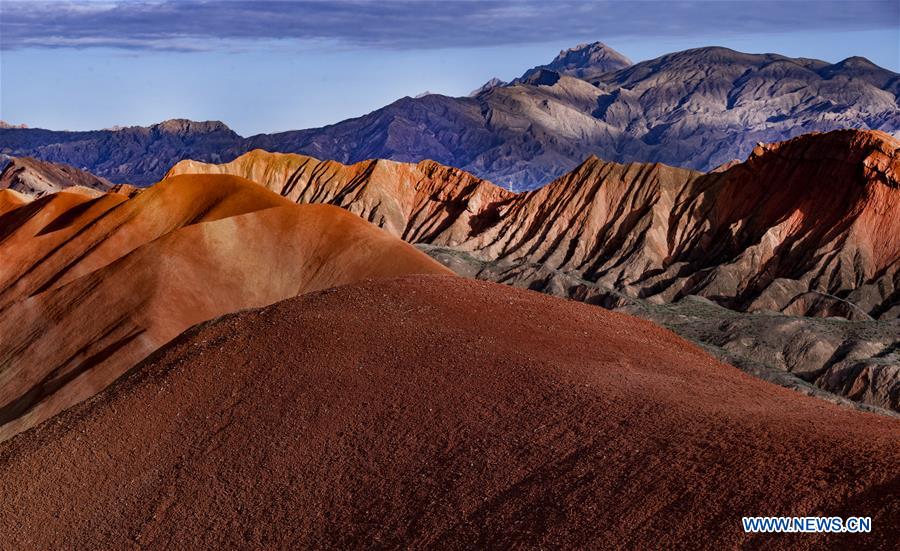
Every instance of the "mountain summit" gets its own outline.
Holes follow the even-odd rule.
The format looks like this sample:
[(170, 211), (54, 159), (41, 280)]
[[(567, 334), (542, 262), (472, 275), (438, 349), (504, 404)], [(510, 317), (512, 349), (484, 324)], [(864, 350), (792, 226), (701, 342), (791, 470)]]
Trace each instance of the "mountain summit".
[(173, 134), (183, 136), (191, 135), (210, 134), (219, 132), (230, 134), (235, 134), (227, 125), (220, 121), (194, 121), (186, 119), (170, 119), (148, 127), (150, 130), (162, 133)]
[(587, 44), (581, 44), (569, 49), (560, 51), (559, 55), (549, 64), (537, 66), (524, 73), (520, 79), (527, 80), (532, 73), (546, 69), (565, 75), (583, 79), (593, 78), (601, 74), (626, 68), (632, 65), (631, 61), (625, 56), (600, 41)]

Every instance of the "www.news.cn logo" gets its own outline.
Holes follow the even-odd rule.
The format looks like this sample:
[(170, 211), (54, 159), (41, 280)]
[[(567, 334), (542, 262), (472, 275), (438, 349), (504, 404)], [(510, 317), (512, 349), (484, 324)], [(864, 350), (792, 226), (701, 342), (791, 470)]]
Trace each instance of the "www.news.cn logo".
[(742, 517), (743, 530), (747, 533), (866, 533), (871, 532), (871, 517), (849, 517), (845, 519), (838, 517)]

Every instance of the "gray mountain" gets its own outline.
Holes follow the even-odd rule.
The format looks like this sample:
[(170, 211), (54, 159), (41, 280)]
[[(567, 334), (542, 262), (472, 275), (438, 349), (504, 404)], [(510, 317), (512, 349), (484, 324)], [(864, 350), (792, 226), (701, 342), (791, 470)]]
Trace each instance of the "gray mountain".
[(617, 162), (650, 161), (707, 171), (730, 161), (747, 157), (757, 142), (778, 142), (806, 132), (847, 128), (876, 129), (900, 137), (900, 76), (857, 56), (836, 63), (770, 54), (748, 54), (717, 47), (686, 50), (628, 66), (626, 57), (597, 42), (565, 51), (549, 64), (533, 68), (509, 85), (495, 86), (472, 97), (455, 98), (434, 94), (418, 98), (406, 97), (366, 115), (324, 127), (242, 138), (220, 123), (168, 122), (148, 128), (134, 127), (116, 131), (80, 132), (52, 132), (44, 130), (0, 129), (0, 153), (16, 156), (32, 156), (86, 168), (115, 182), (149, 183), (158, 179), (177, 161), (186, 158), (210, 162), (227, 161), (253, 148), (300, 153), (347, 163), (373, 158), (413, 161), (428, 159), (464, 169), (508, 188), (523, 190), (538, 187), (578, 165), (590, 155)]
[(557, 57), (549, 64), (537, 66), (524, 73), (520, 80), (526, 80), (533, 73), (545, 68), (563, 75), (584, 79), (589, 79), (610, 72), (630, 67), (632, 63), (628, 58), (601, 42), (595, 42), (588, 44), (581, 44), (573, 48), (561, 51)]

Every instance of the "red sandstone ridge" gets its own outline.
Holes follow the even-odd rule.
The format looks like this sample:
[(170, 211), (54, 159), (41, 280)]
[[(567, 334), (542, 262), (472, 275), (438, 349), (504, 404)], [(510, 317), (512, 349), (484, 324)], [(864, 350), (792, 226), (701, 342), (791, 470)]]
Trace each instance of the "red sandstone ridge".
[[(172, 548), (351, 548), (355, 547), (530, 548), (820, 548), (824, 546), (890, 549), (897, 540), (900, 423), (892, 419), (849, 411), (763, 382), (717, 362), (697, 348), (650, 323), (597, 308), (493, 284), (446, 277), (418, 276), (363, 283), (309, 294), (262, 309), (228, 316), (187, 332), (95, 398), (0, 446), (0, 524), (5, 545), (15, 548)], [(750, 535), (742, 533), (741, 515), (871, 515), (873, 533), (856, 535)]]
[(695, 293), (737, 310), (773, 310), (802, 315), (892, 319), (900, 318), (900, 184), (900, 141), (882, 132), (850, 130), (808, 135), (757, 149), (749, 159), (720, 172), (707, 174), (655, 164), (616, 164), (591, 157), (570, 173), (536, 191), (515, 195), (454, 169), (428, 161), (414, 165), (375, 160), (350, 166), (298, 156), (252, 152), (224, 166), (185, 161), (176, 165), (169, 173), (209, 172), (241, 174), (299, 202), (329, 202), (359, 214), (411, 242), (454, 247), (482, 259), (541, 264), (610, 287), (631, 296), (664, 302)]
[(436, 242), (454, 244), (467, 240), (473, 230), (487, 222), (494, 205), (514, 198), (514, 194), (460, 170), (429, 161), (414, 164), (383, 160), (371, 160), (347, 166), (334, 161), (321, 161), (307, 156), (254, 150), (229, 163), (219, 165), (187, 160), (179, 162), (167, 174), (165, 179), (182, 174), (232, 174), (252, 180), (297, 203), (327, 203), (342, 207), (382, 227), (391, 233), (410, 242)]
[(0, 354), (0, 441), (28, 428), (104, 388), (139, 361), (193, 324), (236, 310), (266, 305), (298, 294), (373, 277), (449, 271), (409, 245), (341, 209), (324, 205), (297, 205), (240, 177), (195, 175), (172, 178), (133, 197), (115, 193), (99, 195), (76, 188), (25, 202), (8, 190), (0, 192)]

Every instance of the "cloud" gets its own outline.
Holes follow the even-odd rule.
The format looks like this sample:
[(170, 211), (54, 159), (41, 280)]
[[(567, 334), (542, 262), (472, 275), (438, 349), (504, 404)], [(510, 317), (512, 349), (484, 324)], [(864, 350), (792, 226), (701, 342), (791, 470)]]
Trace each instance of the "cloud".
[(511, 0), (478, 1), (458, 0), (431, 1), (421, 0), (242, 1), (238, 0), (211, 1), (1, 1), (0, 6), (0, 49), (107, 47), (134, 50), (200, 51), (288, 42), (397, 50), (498, 46), (564, 40), (598, 39), (609, 41), (618, 37), (679, 37), (712, 31), (747, 34), (812, 30), (861, 30), (895, 28), (900, 17), (900, 4), (895, 0), (828, 1), (782, 0), (629, 1)]

